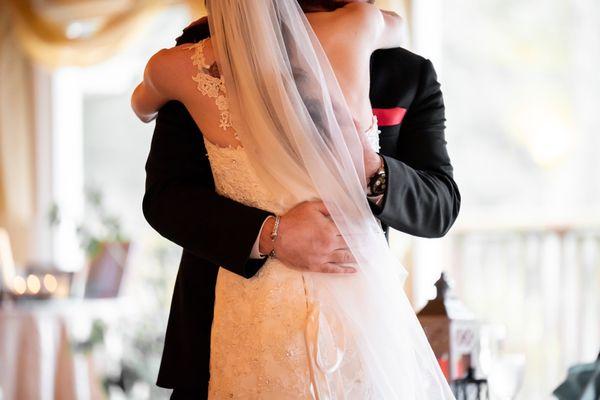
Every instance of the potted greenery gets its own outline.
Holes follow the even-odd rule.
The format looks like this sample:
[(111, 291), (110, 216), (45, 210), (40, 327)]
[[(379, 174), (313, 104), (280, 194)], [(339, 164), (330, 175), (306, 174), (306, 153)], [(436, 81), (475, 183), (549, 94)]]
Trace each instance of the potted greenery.
[[(85, 201), (86, 213), (84, 221), (77, 224), (77, 234), (81, 247), (86, 254), (87, 268), (82, 272), (81, 280), (85, 282), (84, 287), (84, 298), (108, 298), (115, 297), (119, 294), (131, 248), (131, 243), (122, 231), (120, 219), (106, 209), (101, 191), (97, 189), (88, 187), (85, 191)], [(53, 205), (49, 214), (50, 224), (54, 226), (60, 224), (60, 211), (57, 205)]]

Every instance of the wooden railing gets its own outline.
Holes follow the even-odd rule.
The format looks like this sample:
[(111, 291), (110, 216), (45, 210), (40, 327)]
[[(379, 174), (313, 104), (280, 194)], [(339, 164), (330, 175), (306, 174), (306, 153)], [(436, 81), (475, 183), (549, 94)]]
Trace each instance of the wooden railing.
[(575, 227), (564, 226), (552, 227), (531, 227), (484, 229), (460, 229), (448, 236), (452, 257), (449, 268), (449, 274), (454, 283), (454, 291), (473, 312), (485, 323), (504, 326), (506, 330), (505, 351), (525, 353), (526, 361), (525, 383), (518, 398), (531, 400), (551, 398), (551, 391), (565, 378), (568, 367), (577, 363), (594, 361), (600, 349), (600, 227), (587, 226)]

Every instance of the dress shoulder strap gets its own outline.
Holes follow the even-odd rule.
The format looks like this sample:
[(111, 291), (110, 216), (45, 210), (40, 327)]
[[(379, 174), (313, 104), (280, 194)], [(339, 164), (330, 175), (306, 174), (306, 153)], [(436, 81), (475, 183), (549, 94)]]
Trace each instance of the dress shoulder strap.
[(208, 71), (212, 67), (207, 64), (205, 58), (204, 54), (204, 50), (205, 42), (208, 39), (203, 39), (189, 47), (194, 49), (192, 57), (193, 64), (198, 67)]
[(226, 96), (226, 89), (224, 80), (222, 76), (213, 76), (213, 73), (216, 73), (216, 62), (211, 65), (207, 64), (204, 53), (204, 49), (206, 38), (190, 46), (193, 51), (191, 58), (193, 65), (197, 67), (196, 75), (191, 78), (197, 83), (197, 89), (204, 95), (214, 99), (220, 114), (220, 120), (219, 127), (225, 130), (233, 126), (231, 114), (229, 110), (229, 105)]

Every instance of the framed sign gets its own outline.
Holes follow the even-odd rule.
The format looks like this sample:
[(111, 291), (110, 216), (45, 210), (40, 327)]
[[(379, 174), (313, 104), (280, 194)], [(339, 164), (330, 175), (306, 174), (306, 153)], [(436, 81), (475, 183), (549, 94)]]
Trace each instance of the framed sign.
[(103, 242), (99, 253), (90, 263), (88, 269), (85, 290), (85, 298), (113, 298), (118, 296), (120, 292), (121, 286), (129, 258), (130, 246), (130, 242)]

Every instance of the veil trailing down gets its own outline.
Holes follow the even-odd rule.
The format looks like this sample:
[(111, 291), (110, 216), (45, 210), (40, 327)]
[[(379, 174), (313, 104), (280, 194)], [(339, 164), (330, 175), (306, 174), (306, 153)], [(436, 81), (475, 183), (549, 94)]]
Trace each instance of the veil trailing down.
[(454, 398), (403, 289), (406, 272), (389, 249), (384, 235), (368, 204), (364, 188), (366, 184), (362, 146), (351, 114), (327, 57), (296, 0), (207, 0), (212, 43), (218, 57), (220, 70), (225, 80), (230, 110), (238, 134), (252, 166), (266, 187), (277, 196), (281, 209), (286, 210), (305, 200), (322, 199), (356, 260), (357, 273), (349, 275), (303, 273), (307, 294), (309, 311), (305, 335), (310, 362), (311, 391), (315, 399), (450, 399)]

